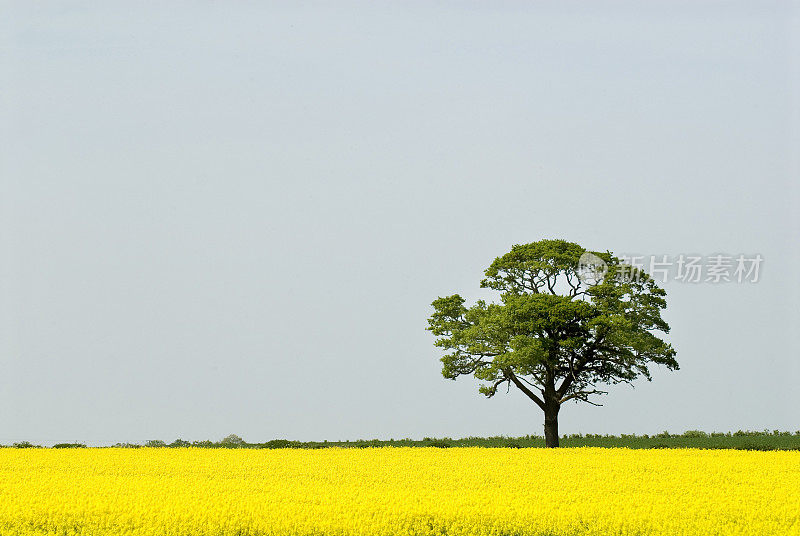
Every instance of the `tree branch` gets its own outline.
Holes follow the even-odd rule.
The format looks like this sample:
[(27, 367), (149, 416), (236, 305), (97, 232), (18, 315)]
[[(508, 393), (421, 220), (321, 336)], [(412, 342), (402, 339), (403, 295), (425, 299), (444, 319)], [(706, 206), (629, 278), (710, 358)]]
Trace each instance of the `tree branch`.
[(552, 295), (556, 295), (557, 294), (554, 288), (555, 281), (551, 281), (549, 273), (546, 277), (546, 282), (548, 289)]
[(594, 394), (606, 394), (608, 392), (594, 389), (590, 391), (579, 391), (566, 396), (561, 399), (558, 403), (563, 403), (572, 399), (576, 399), (597, 406), (602, 406), (602, 404), (596, 403), (588, 400), (588, 396)]
[(492, 397), (497, 391), (497, 389), (502, 383), (510, 381), (509, 380), (508, 378), (503, 378), (498, 380), (494, 383), (492, 385), (487, 391), (485, 394), (489, 397)]
[(527, 396), (532, 400), (544, 411), (545, 407), (544, 401), (534, 393), (527, 387), (520, 380), (510, 369), (505, 369), (504, 372), (509, 379)]

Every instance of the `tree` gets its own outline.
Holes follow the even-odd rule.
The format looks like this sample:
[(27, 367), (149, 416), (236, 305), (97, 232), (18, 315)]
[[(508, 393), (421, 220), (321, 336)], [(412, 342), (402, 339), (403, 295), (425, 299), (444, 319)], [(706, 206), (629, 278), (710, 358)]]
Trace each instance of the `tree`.
[(558, 416), (562, 405), (569, 400), (600, 405), (590, 398), (607, 393), (600, 387), (621, 383), (630, 383), (641, 375), (650, 381), (649, 364), (663, 365), (672, 371), (679, 368), (673, 347), (659, 338), (658, 333), (669, 333), (669, 326), (660, 316), (666, 306), (665, 293), (646, 272), (621, 261), (610, 252), (590, 252), (577, 244), (561, 240), (543, 240), (533, 243), (513, 246), (511, 251), (493, 260), (479, 286), (500, 292), (500, 303), (487, 303), (481, 299), (469, 308), (458, 294), (435, 299), (427, 329), (437, 337), (435, 345), (447, 352), (441, 359), (443, 377), (454, 380), (461, 375), (472, 375), (482, 382), (479, 391), (487, 397), (493, 397), (502, 385), (515, 386), (543, 411), (546, 446), (558, 447)]
[(246, 445), (243, 439), (237, 435), (233, 434), (230, 434), (220, 441), (220, 446), (228, 448), (240, 448)]

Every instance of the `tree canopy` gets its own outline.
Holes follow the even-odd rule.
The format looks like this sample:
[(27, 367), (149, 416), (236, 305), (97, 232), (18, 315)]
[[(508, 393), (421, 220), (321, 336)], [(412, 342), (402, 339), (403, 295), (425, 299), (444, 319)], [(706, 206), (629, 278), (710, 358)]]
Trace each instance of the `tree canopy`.
[(428, 320), (428, 328), (436, 337), (435, 345), (444, 350), (442, 374), (450, 379), (469, 374), (481, 381), (480, 392), (491, 398), (504, 383), (518, 388), (545, 413), (545, 435), (548, 446), (558, 446), (558, 413), (562, 404), (570, 400), (596, 404), (594, 397), (607, 393), (601, 386), (632, 381), (639, 377), (651, 378), (649, 366), (654, 363), (675, 371), (679, 368), (673, 347), (657, 335), (671, 330), (660, 314), (666, 306), (665, 293), (646, 272), (624, 263), (610, 252), (590, 252), (577, 244), (561, 240), (543, 240), (533, 243), (513, 246), (510, 252), (494, 259), (479, 286), (499, 291), (499, 304), (479, 300), (470, 307), (459, 294), (438, 298), (432, 303), (434, 311)]

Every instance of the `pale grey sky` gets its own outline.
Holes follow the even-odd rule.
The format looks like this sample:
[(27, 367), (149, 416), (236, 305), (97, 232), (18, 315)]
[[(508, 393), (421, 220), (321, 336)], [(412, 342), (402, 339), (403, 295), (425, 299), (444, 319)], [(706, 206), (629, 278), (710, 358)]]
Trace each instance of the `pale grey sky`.
[(517, 391), (484, 400), (474, 380), (445, 381), (426, 323), (434, 297), (458, 292), (474, 300), (483, 268), (513, 245), (557, 236), (596, 250), (645, 254), (762, 254), (764, 261), (758, 284), (688, 284), (669, 281), (667, 318), (682, 369), (630, 387), (614, 388), (601, 408), (568, 404), (561, 413), (562, 433), (651, 433), (666, 430), (799, 429), (798, 256), (798, 3), (542, 3), (239, 3), (0, 2), (0, 440), (108, 442), (220, 438), (233, 432), (252, 442), (281, 437), (300, 439), (542, 434), (542, 414)]

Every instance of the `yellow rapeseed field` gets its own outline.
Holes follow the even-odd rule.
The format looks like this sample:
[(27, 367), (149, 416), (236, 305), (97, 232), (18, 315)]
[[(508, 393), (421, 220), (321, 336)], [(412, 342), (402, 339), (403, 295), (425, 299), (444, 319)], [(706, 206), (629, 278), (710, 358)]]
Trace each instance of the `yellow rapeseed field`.
[(291, 450), (140, 449), (0, 449), (0, 532), (1, 536), (42, 534), (218, 536), (295, 535), (598, 535), (660, 535), (669, 536), (736, 535), (781, 536), (800, 535), (800, 452), (757, 452), (718, 450), (644, 450), (577, 448), (572, 449), (404, 448)]

